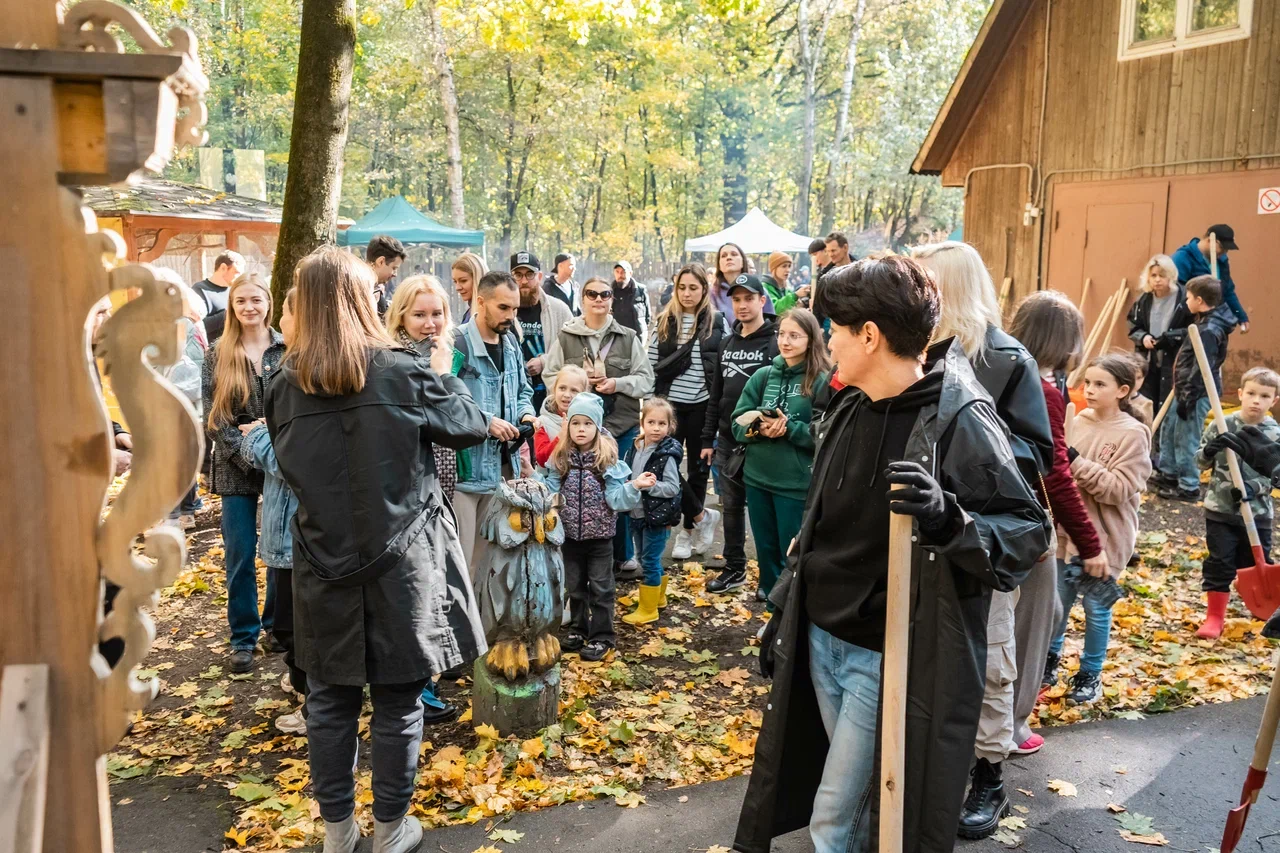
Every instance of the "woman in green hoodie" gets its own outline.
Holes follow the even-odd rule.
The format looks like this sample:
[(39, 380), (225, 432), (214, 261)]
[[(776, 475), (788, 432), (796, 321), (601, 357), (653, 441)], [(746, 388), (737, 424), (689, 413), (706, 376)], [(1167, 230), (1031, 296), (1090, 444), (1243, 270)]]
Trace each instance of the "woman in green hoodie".
[(812, 474), (814, 442), (810, 431), (814, 394), (827, 383), (832, 364), (816, 317), (807, 309), (793, 308), (779, 322), (777, 335), (779, 356), (749, 379), (739, 399), (731, 424), (735, 436), (746, 448), (743, 470), (748, 513), (756, 548), (760, 575), (757, 599), (765, 600), (781, 573), (787, 548), (801, 528), (805, 501)]

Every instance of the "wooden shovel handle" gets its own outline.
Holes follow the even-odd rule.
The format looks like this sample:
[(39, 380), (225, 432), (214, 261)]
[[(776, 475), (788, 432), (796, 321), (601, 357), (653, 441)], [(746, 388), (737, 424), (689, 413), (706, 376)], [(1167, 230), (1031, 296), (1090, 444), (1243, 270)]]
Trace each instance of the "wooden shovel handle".
[(1154, 419), (1151, 430), (1152, 431), (1153, 439), (1170, 409), (1175, 398), (1175, 391), (1171, 389), (1165, 400)]
[[(1187, 334), (1191, 341), (1206, 391), (1211, 403), (1215, 424), (1220, 434), (1226, 434), (1229, 430), (1221, 407), (1214, 376), (1207, 359), (1197, 326), (1193, 323), (1188, 327)], [(1261, 544), (1252, 511), (1247, 501), (1242, 499), (1239, 506), (1251, 546), (1257, 547)], [(1245, 488), (1237, 457), (1234, 451), (1226, 450), (1231, 482), (1244, 496)]]
[(1210, 250), (1210, 258), (1211, 274), (1213, 278), (1217, 279), (1219, 274), (1218, 265), (1218, 251), (1216, 234), (1212, 233), (1209, 234)]
[(1280, 649), (1273, 659), (1274, 673), (1270, 692), (1267, 700), (1255, 745), (1251, 766), (1254, 770), (1266, 773), (1268, 769), (1280, 720)]
[[(901, 853), (903, 848), (906, 706), (907, 699), (912, 547), (912, 516), (890, 512), (889, 522), (889, 554), (883, 673), (880, 692), (882, 698), (881, 749), (881, 791), (878, 853)], [(901, 484), (893, 484), (892, 489), (902, 488)]]

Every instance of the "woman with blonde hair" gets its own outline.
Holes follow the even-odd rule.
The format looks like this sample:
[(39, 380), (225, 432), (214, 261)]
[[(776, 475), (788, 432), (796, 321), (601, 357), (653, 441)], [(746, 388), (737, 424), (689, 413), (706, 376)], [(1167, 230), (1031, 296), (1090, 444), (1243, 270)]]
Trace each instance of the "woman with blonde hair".
[(296, 330), (281, 379), (267, 388), (266, 417), (280, 470), (299, 498), (294, 540), (295, 643), (298, 667), (307, 673), (309, 758), (314, 795), (326, 825), (324, 853), (353, 853), (360, 837), (355, 819), (353, 774), (364, 685), (371, 685), (374, 849), (382, 853), (407, 853), (419, 844), (423, 827), (408, 814), (422, 735), (421, 693), (431, 677), (485, 653), (485, 638), (457, 530), (432, 471), (432, 448), (437, 442), (458, 450), (484, 441), (488, 425), (460, 379), (450, 374), (451, 351), (434, 347), (429, 361), (396, 346), (380, 323), (371, 299), (373, 272), (353, 255), (325, 246), (303, 259), (296, 270)]
[[(1053, 458), (1053, 439), (1038, 365), (1020, 342), (1004, 331), (994, 284), (983, 260), (975, 247), (957, 240), (916, 247), (911, 256), (931, 273), (942, 296), (941, 315), (934, 341), (954, 337), (967, 357), (977, 379), (994, 401), (997, 413), (1008, 429), (1010, 443), (1021, 475), (1044, 506), (1048, 503), (1040, 473), (1048, 468)], [(971, 787), (960, 817), (959, 836), (966, 838), (985, 838), (994, 833), (1008, 802), (1002, 783), (1002, 761), (1016, 749), (1031, 750), (1032, 744), (1014, 742), (1015, 606), (1018, 600), (1013, 593), (994, 592), (988, 615), (986, 685), (975, 753), (977, 758)], [(1019, 570), (1030, 573), (1037, 561), (1033, 560)], [(1042, 596), (1052, 595), (1052, 589), (1044, 587)], [(937, 350), (936, 346), (929, 349), (930, 358)]]
[[(257, 546), (257, 506), (263, 487), (263, 475), (244, 461), (240, 453), (243, 436), (237, 426), (263, 418), (265, 392), (286, 351), (281, 336), (269, 326), (273, 306), (269, 289), (263, 278), (253, 273), (239, 276), (229, 287), (224, 331), (216, 344), (207, 351), (202, 368), (202, 408), (213, 447), (207, 484), (210, 491), (222, 497), (221, 530), (224, 544), (228, 618), (231, 650), (230, 670), (236, 674), (250, 671), (261, 631), (269, 631), (273, 622), (275, 573), (267, 572), (267, 601), (259, 618), (255, 557)], [(280, 650), (273, 640), (268, 648)]]
[(711, 286), (707, 272), (699, 263), (683, 266), (676, 276), (673, 295), (655, 321), (655, 334), (651, 335), (647, 355), (655, 373), (655, 394), (668, 399), (675, 409), (675, 438), (683, 443), (688, 472), (682, 492), (682, 526), (675, 538), (672, 554), (674, 560), (688, 560), (694, 552), (705, 553), (712, 547), (720, 512), (704, 508), (710, 466), (700, 457), (703, 447), (702, 434), (710, 398), (710, 386), (717, 369), (719, 352), (730, 331), (725, 318), (711, 303)]
[[(1129, 338), (1133, 341), (1136, 355), (1145, 362), (1145, 377), (1139, 392), (1156, 406), (1160, 406), (1173, 388), (1173, 367), (1176, 356), (1194, 316), (1186, 306), (1185, 286), (1179, 283), (1177, 269), (1170, 255), (1157, 254), (1148, 261), (1140, 276), (1141, 292), (1128, 314)], [(1161, 446), (1172, 446), (1171, 431), (1168, 445), (1164, 443), (1165, 425), (1171, 426), (1175, 419), (1166, 417), (1161, 429)], [(1157, 474), (1157, 485), (1177, 485), (1164, 481), (1163, 475)]]
[(459, 325), (464, 324), (470, 320), (472, 303), (474, 299), (475, 290), (479, 282), (488, 271), (487, 265), (481, 256), (471, 252), (465, 252), (453, 262), (451, 269), (452, 282), (456, 292), (466, 307), (462, 315)]

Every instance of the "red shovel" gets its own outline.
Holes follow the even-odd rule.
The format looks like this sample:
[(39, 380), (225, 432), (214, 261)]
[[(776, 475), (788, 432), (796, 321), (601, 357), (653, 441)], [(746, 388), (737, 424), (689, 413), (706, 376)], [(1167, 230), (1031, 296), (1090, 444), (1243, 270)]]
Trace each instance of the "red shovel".
[[(1250, 506), (1247, 501), (1242, 500), (1239, 506), (1254, 558), (1254, 565), (1237, 571), (1236, 590), (1255, 617), (1265, 620), (1270, 619), (1280, 607), (1280, 566), (1267, 563)], [(1225, 434), (1228, 430), (1217, 392), (1213, 374), (1210, 370), (1197, 327), (1192, 323), (1187, 332), (1193, 346), (1207, 393), (1211, 402), (1214, 420), (1220, 434)], [(1233, 486), (1243, 494), (1245, 490), (1238, 460), (1234, 451), (1225, 450)]]
[[(1222, 853), (1233, 853), (1242, 835), (1249, 812), (1265, 782), (1280, 718), (1280, 666), (1277, 666), (1256, 741), (1254, 754), (1243, 786), (1239, 805), (1229, 812), (1220, 849)], [(1280, 567), (1266, 563), (1251, 510), (1247, 501), (1241, 501), (1240, 509), (1254, 554), (1255, 566), (1237, 571), (1237, 590), (1251, 611), (1262, 619), (1271, 617), (1280, 605), (1280, 584), (1276, 581)], [(1225, 433), (1227, 428), (1213, 376), (1208, 364), (1197, 327), (1193, 323), (1188, 330), (1219, 432)], [(1226, 450), (1233, 486), (1244, 493), (1243, 482), (1235, 452)]]

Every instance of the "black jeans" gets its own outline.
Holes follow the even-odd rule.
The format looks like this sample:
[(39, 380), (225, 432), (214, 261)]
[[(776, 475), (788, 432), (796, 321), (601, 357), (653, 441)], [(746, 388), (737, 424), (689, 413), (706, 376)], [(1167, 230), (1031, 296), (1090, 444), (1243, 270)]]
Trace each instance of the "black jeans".
[(722, 509), (725, 538), (724, 553), (725, 569), (729, 571), (746, 571), (745, 543), (746, 533), (746, 503), (745, 486), (741, 470), (734, 477), (728, 476), (726, 469), (732, 444), (721, 437), (716, 450), (715, 462), (720, 473), (718, 481), (719, 497)]
[[(1202, 590), (1208, 592), (1229, 592), (1238, 568), (1246, 568), (1254, 565), (1254, 558), (1244, 526), (1206, 518), (1206, 540), (1209, 554), (1202, 563)], [(1264, 559), (1270, 563), (1272, 531), (1269, 519), (1258, 525), (1259, 536), (1264, 552)]]
[(274, 601), (274, 621), (271, 633), (278, 642), (285, 647), (284, 660), (289, 672), (292, 685), (299, 694), (306, 696), (306, 674), (296, 666), (294, 623), (294, 603), (292, 582), (293, 568), (277, 568), (276, 594)]
[(566, 584), (570, 600), (571, 621), (569, 627), (590, 640), (594, 639), (614, 646), (616, 638), (613, 623), (616, 583), (613, 567), (614, 552), (612, 540), (608, 538), (581, 540), (566, 538), (562, 546)]
[(685, 530), (693, 530), (696, 516), (703, 512), (708, 477), (710, 472), (709, 465), (699, 457), (703, 448), (702, 435), (708, 403), (704, 402), (695, 404), (673, 403), (678, 426), (673, 436), (684, 445), (687, 470), (687, 475), (682, 486), (682, 502), (683, 526)]

